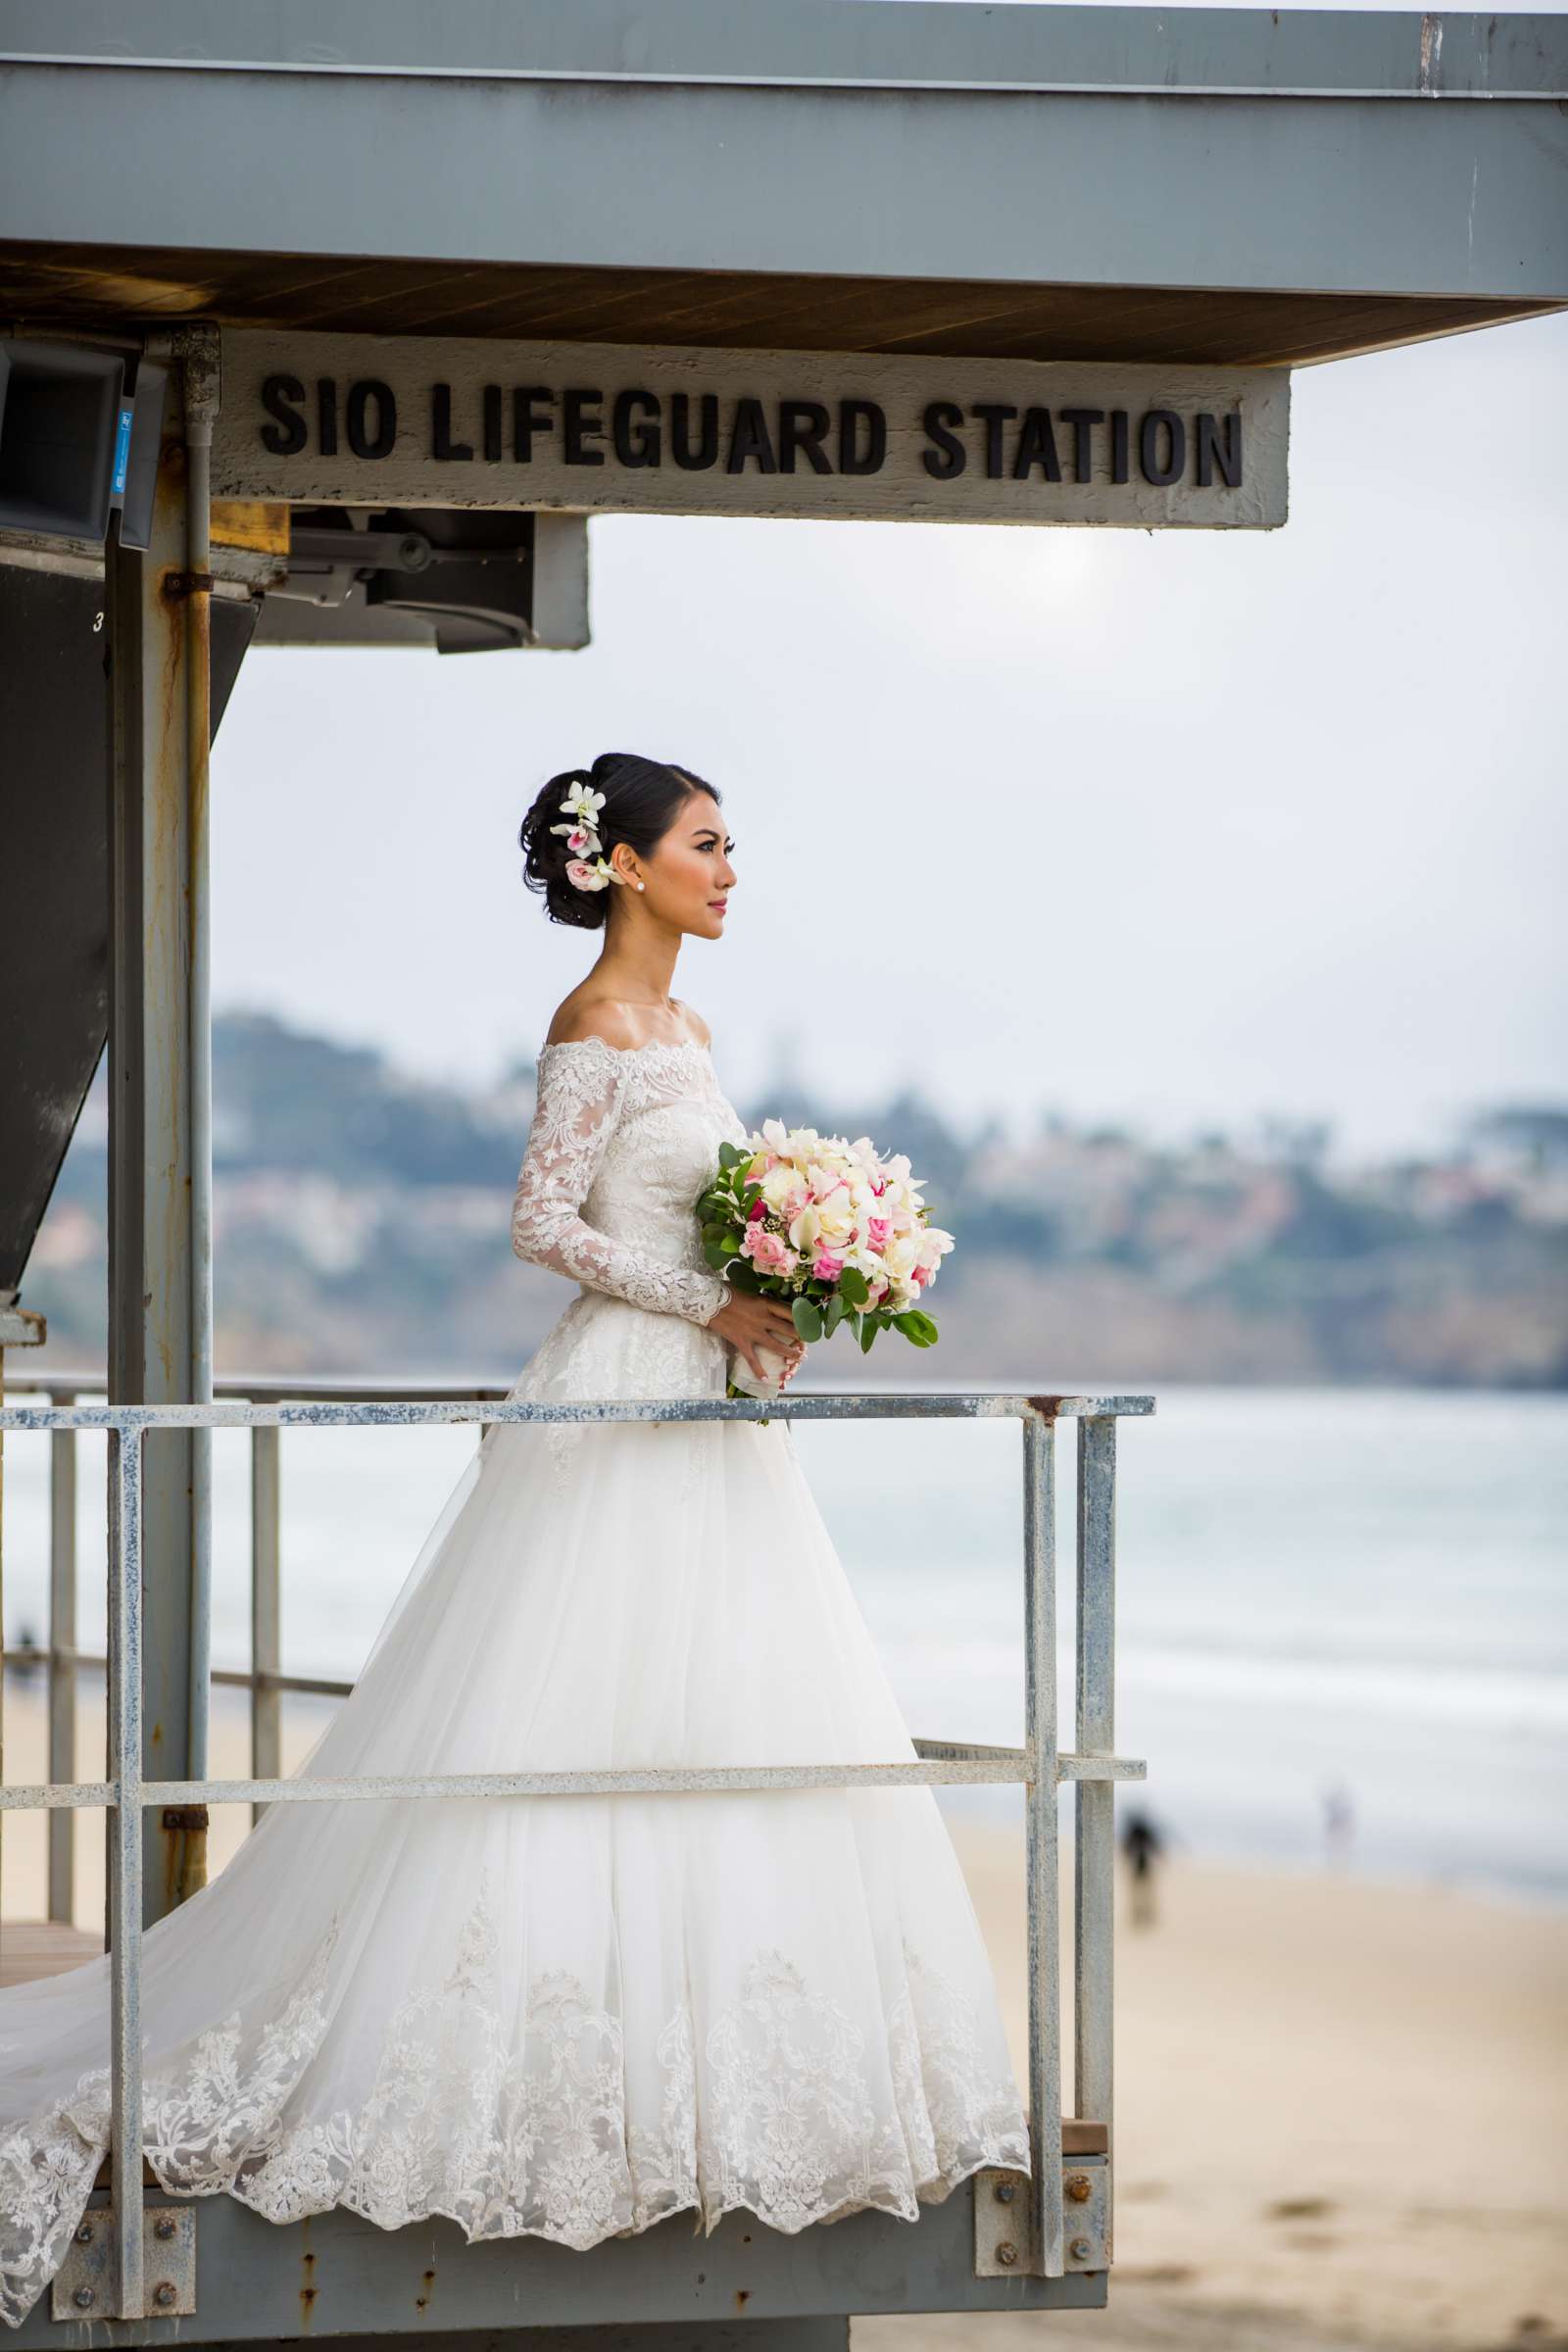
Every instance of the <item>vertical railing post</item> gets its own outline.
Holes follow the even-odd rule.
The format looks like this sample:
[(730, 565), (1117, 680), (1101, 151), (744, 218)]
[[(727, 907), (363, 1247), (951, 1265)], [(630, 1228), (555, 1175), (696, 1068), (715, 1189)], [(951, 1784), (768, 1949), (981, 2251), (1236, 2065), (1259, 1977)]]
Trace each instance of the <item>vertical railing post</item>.
[[(50, 1432), (48, 1682), (48, 1779), (59, 1784), (76, 1778), (75, 1757), (77, 1685), (76, 1442), (74, 1429)], [(70, 1923), (74, 1917), (75, 1811), (62, 1807), (50, 1812), (47, 1831), (47, 1915), (51, 1922)], [(73, 1393), (63, 1392), (52, 1400), (65, 1406), (76, 1401)]]
[(117, 1800), (109, 1815), (109, 1855), (111, 1995), (111, 2200), (116, 2213), (117, 2317), (140, 2320), (144, 2315), (142, 2210), (142, 2095), (140, 1999), (142, 1918), (142, 1752), (141, 1636), (142, 1434), (138, 1429), (110, 1432), (108, 1684), (109, 1770)]
[[(275, 1426), (257, 1426), (252, 1429), (251, 1532), (251, 1771), (256, 1780), (281, 1777), (281, 1691), (274, 1681), (264, 1680), (281, 1673), (280, 1570), (280, 1429)], [(252, 1803), (253, 1827), (267, 1809), (262, 1802)]]
[(1027, 1780), (1025, 1801), (1032, 2230), (1035, 2275), (1056, 2278), (1064, 2274), (1062, 2192), (1058, 1886), (1054, 1482), (1054, 1421), (1034, 1409), (1023, 1422), (1025, 1597), (1025, 1733)]
[[(1112, 2127), (1113, 1908), (1115, 1851), (1114, 1782), (1081, 1780), (1075, 1788), (1074, 1985), (1076, 2113)], [(1077, 1458), (1076, 1575), (1076, 1747), (1084, 1756), (1114, 1755), (1114, 1601), (1116, 1421), (1110, 1416), (1090, 1416), (1079, 1422)], [(1114, 2151), (1112, 2140), (1105, 2211), (1105, 2251), (1110, 2258)]]

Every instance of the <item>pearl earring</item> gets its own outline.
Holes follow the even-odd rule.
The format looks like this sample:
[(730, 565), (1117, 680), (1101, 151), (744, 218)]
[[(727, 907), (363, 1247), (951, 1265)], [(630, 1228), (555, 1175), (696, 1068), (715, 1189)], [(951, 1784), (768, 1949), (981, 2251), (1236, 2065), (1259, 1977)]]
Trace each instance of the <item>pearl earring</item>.
[(638, 891), (643, 891), (645, 888), (645, 884), (640, 881), (637, 884)]

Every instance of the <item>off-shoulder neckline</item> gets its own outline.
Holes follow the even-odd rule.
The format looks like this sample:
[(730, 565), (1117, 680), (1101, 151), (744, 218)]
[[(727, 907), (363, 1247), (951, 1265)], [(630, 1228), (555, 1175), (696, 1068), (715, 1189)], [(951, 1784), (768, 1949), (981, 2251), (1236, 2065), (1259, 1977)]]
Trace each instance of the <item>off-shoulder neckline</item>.
[(597, 1036), (588, 1037), (556, 1041), (546, 1040), (539, 1049), (539, 1058), (548, 1053), (557, 1053), (571, 1047), (595, 1047), (606, 1053), (625, 1056), (654, 1052), (677, 1053), (685, 1051), (710, 1052), (708, 1041), (693, 1039), (674, 1041), (647, 1041), (636, 1047), (617, 1047)]

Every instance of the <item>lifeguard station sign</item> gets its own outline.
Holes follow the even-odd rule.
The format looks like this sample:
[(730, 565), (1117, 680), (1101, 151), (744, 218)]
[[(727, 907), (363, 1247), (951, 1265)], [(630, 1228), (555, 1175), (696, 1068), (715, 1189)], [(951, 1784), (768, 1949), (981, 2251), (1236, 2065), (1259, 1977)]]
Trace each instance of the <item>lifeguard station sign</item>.
[(1074, 364), (318, 334), (223, 329), (221, 406), (212, 460), (214, 496), (344, 505), (476, 506), (601, 511), (1023, 523), (1275, 528), (1286, 520), (1289, 378), (1286, 370)]

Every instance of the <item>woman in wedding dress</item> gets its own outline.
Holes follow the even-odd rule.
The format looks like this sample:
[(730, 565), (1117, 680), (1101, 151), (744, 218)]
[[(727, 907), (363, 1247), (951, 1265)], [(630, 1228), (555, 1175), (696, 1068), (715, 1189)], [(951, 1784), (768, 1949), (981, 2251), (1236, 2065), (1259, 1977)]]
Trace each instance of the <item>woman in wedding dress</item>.
[[(474, 2239), (533, 2232), (582, 2250), (689, 2209), (700, 2230), (740, 2205), (783, 2232), (872, 2206), (907, 2220), (983, 2165), (1029, 2170), (1028, 2131), (975, 1911), (929, 1788), (859, 1788), (273, 1804), (219, 1878), (145, 1934), (142, 2010), (146, 2158), (167, 2192), (231, 2195), (279, 2223), (345, 2205), (388, 2230), (439, 2213)], [(783, 1421), (500, 1425), (489, 1427), (405, 1583), (356, 1687), (305, 1762), (313, 1776), (912, 1760), (915, 1751)], [(681, 937), (720, 938), (735, 874), (715, 792), (685, 771), (627, 754), (547, 784), (522, 826), (526, 878), (558, 921), (606, 932), (601, 957), (550, 1025), (512, 1221), (516, 1251), (580, 1286), (512, 1391), (513, 1398), (722, 1397), (731, 1362), (800, 1346), (779, 1303), (737, 1293), (705, 1265), (693, 1203), (742, 1123), (718, 1086), (706, 1024), (668, 993)], [(17, 2327), (60, 2266), (110, 2140), (108, 1960), (0, 1992), (0, 2317)]]

